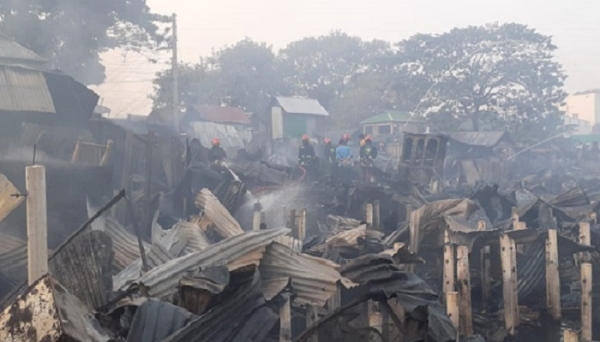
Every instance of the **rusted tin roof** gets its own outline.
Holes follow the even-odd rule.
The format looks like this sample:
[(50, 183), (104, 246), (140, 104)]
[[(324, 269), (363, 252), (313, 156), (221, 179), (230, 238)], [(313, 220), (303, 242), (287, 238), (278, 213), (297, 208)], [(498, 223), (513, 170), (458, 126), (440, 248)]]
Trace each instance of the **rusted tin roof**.
[(205, 121), (220, 123), (237, 124), (247, 125), (250, 124), (250, 118), (242, 109), (234, 107), (229, 107), (209, 105), (193, 105), (188, 110), (186, 117), (187, 120), (199, 119)]

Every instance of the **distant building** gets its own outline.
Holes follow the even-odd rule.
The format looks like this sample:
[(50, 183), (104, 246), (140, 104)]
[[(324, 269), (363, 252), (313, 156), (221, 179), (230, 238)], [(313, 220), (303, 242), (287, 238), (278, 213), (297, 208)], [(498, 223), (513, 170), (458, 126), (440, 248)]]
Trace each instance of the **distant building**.
[(592, 127), (600, 122), (600, 90), (589, 91), (570, 95), (565, 99), (565, 104), (562, 109), (565, 111), (567, 117), (589, 123), (589, 126)]
[(389, 110), (360, 122), (362, 128), (362, 132), (373, 136), (390, 135), (400, 134), (404, 132), (418, 133), (423, 132), (423, 125), (421, 120), (419, 117), (413, 116), (407, 112)]
[(250, 115), (246, 113), (241, 109), (236, 107), (231, 107), (208, 105), (194, 105), (188, 107), (184, 117), (184, 122), (190, 122), (199, 121), (210, 122), (240, 126), (246, 126), (250, 125)]
[(293, 138), (300, 138), (304, 133), (314, 137), (322, 128), (329, 114), (316, 99), (293, 97), (274, 97), (272, 101), (270, 123), (270, 135), (272, 139)]
[(568, 115), (564, 115), (564, 125), (573, 127), (573, 134), (578, 135), (586, 135), (591, 133), (593, 129), (593, 125), (588, 121), (576, 118)]

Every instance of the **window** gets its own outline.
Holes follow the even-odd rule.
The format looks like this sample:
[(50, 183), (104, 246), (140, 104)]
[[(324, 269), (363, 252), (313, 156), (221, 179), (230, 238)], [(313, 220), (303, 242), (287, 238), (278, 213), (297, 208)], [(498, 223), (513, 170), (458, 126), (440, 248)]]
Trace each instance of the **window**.
[(415, 162), (417, 163), (421, 163), (424, 157), (425, 148), (425, 144), (424, 140), (426, 139), (419, 139), (417, 146), (417, 149), (415, 158)]
[(411, 138), (407, 138), (406, 140), (405, 138), (402, 155), (402, 160), (405, 161), (410, 161), (411, 159), (411, 153), (413, 145), (413, 139)]
[(429, 166), (433, 166), (434, 165), (434, 161), (437, 153), (438, 145), (438, 141), (434, 139), (428, 141), (427, 146), (425, 153), (425, 164)]
[(391, 134), (391, 126), (389, 125), (383, 125), (378, 127), (378, 134)]

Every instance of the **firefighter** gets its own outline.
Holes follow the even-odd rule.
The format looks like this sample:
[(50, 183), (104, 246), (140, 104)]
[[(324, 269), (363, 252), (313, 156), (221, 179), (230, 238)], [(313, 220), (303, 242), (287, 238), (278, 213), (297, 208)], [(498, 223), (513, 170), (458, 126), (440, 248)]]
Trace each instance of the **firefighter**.
[(376, 146), (373, 146), (371, 136), (367, 135), (365, 138), (365, 142), (363, 146), (360, 147), (360, 163), (363, 179), (368, 183), (372, 183), (372, 172), (374, 165), (374, 160), (377, 156), (378, 151)]
[(219, 138), (216, 137), (212, 139), (212, 146), (210, 150), (209, 151), (209, 159), (211, 163), (216, 164), (221, 162), (227, 158), (227, 155), (223, 148), (220, 147), (220, 142)]
[(336, 159), (336, 147), (334, 146), (329, 138), (324, 138), (324, 142), (323, 159), (326, 161), (330, 162), (334, 162)]
[(352, 153), (350, 148), (347, 144), (347, 140), (343, 137), (340, 140), (339, 145), (336, 149), (337, 173), (339, 176), (340, 181), (344, 184), (349, 184), (352, 180)]
[(310, 142), (309, 136), (305, 133), (302, 137), (302, 143), (299, 148), (298, 161), (298, 165), (306, 171), (306, 178), (312, 181), (313, 175), (313, 171), (314, 163), (316, 156), (314, 148)]
[(365, 144), (365, 135), (361, 133), (359, 136), (359, 146), (362, 148)]

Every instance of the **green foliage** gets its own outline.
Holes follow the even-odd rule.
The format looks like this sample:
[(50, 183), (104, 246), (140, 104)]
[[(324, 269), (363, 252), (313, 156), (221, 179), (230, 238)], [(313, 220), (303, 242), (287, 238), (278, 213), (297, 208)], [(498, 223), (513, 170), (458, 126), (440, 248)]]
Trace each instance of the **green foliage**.
[(148, 48), (154, 49), (166, 45), (165, 32), (161, 31), (156, 22), (169, 20), (151, 13), (144, 0), (0, 0), (0, 31), (12, 38), (22, 45), (48, 59), (52, 67), (63, 71), (86, 84), (100, 84), (105, 78), (105, 69), (100, 60), (100, 53), (116, 47), (137, 50)]
[[(560, 65), (552, 60), (555, 48), (550, 38), (520, 24), (506, 24), (455, 29), (442, 35), (419, 34), (398, 43), (394, 48), (384, 41), (365, 41), (340, 32), (334, 32), (326, 36), (307, 38), (291, 43), (275, 55), (270, 46), (246, 39), (234, 45), (215, 52), (197, 65), (184, 67), (181, 72), (181, 105), (204, 103), (237, 106), (262, 115), (266, 114), (270, 96), (281, 95), (297, 95), (315, 98), (330, 112), (332, 124), (340, 128), (356, 127), (359, 122), (386, 109), (402, 110), (426, 117), (432, 131), (447, 131), (468, 128), (478, 130), (505, 129), (515, 132), (524, 131), (530, 136), (549, 136), (561, 125), (561, 114), (557, 107), (566, 96), (562, 88), (565, 77)], [(166, 71), (156, 79), (154, 100), (157, 107), (169, 105), (171, 76)]]

